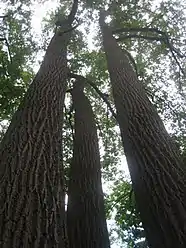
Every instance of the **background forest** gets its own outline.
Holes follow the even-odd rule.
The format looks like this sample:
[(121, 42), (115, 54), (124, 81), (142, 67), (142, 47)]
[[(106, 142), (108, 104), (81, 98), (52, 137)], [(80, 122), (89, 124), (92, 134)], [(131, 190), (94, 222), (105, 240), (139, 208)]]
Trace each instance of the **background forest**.
[[(186, 66), (185, 62), (186, 54), (186, 1), (176, 0), (155, 1), (147, 0), (119, 0), (115, 1), (109, 0), (102, 1), (82, 0), (79, 4), (75, 25), (67, 53), (68, 65), (71, 72), (87, 78), (89, 82), (86, 86), (85, 92), (90, 101), (95, 115), (98, 132), (100, 153), (101, 157), (103, 190), (105, 198), (105, 203), (110, 242), (112, 248), (121, 247), (148, 247), (146, 241), (144, 232), (135, 201), (130, 178), (120, 136), (119, 127), (113, 115), (116, 111), (113, 100), (105, 56), (102, 46), (101, 34), (98, 22), (98, 14), (100, 7), (109, 8), (109, 15), (105, 21), (115, 30), (114, 35), (120, 47), (126, 49), (131, 55), (131, 62), (137, 74), (139, 82), (144, 85), (147, 96), (156, 108), (169, 133), (185, 161), (186, 157)], [(56, 23), (60, 17), (68, 15), (71, 9), (72, 4), (71, 0), (55, 1), (37, 1), (17, 0), (0, 2), (0, 130), (0, 138), (2, 139), (12, 118), (35, 75), (40, 65), (50, 40), (57, 27)], [(63, 134), (63, 157), (65, 172), (65, 184), (68, 185), (69, 169), (73, 152), (73, 127), (74, 123), (71, 94), (67, 93), (65, 99)], [(72, 87), (73, 79), (68, 79), (68, 90)]]

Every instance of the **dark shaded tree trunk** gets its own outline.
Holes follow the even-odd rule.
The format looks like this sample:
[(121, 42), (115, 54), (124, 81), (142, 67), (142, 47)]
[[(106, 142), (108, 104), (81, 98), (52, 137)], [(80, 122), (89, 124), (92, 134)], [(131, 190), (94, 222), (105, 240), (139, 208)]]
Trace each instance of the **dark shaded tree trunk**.
[(72, 7), (73, 13), (71, 12), (68, 18), (68, 22), (64, 28), (69, 29), (65, 33), (57, 32), (52, 39), (48, 47), (42, 64), (40, 69), (29, 88), (18, 110), (13, 117), (12, 121), (6, 134), (0, 146), (0, 247), (5, 248), (37, 248), (66, 247), (64, 218), (65, 214), (64, 203), (63, 175), (61, 141), (62, 135), (63, 109), (67, 78), (67, 46), (69, 42), (71, 34), (71, 24), (76, 11)]
[(138, 81), (135, 73), (124, 50), (122, 51), (113, 37), (111, 31), (104, 22), (104, 18), (101, 14), (100, 22), (103, 38), (103, 43), (106, 55), (109, 73), (110, 75), (116, 109), (124, 148), (127, 159), (137, 203), (141, 216), (142, 221), (145, 229), (149, 246), (153, 248), (179, 248), (186, 247), (186, 183), (185, 176), (181, 159), (164, 126), (154, 107), (148, 99), (146, 95), (143, 87)]
[(97, 132), (93, 113), (89, 101), (83, 92), (83, 86), (82, 82), (78, 81), (74, 84), (74, 87), (72, 93), (73, 102), (75, 110), (75, 133), (74, 142), (73, 159), (70, 173), (70, 177), (68, 195), (67, 222), (67, 226), (69, 241), (69, 248), (110, 248), (105, 215), (103, 194), (101, 180), (101, 169)]

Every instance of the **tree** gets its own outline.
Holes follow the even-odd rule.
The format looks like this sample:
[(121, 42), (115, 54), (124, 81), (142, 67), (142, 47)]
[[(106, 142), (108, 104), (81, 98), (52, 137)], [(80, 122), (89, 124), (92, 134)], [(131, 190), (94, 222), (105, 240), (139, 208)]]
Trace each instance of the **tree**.
[(186, 208), (185, 197), (186, 191), (185, 184), (186, 180), (180, 155), (165, 128), (161, 120), (153, 106), (146, 96), (143, 86), (139, 83), (126, 51), (121, 49), (112, 35), (111, 29), (104, 23), (104, 14), (100, 13), (100, 25), (103, 37), (103, 44), (106, 55), (108, 67), (113, 91), (113, 95), (117, 112), (117, 117), (120, 128), (125, 153), (129, 167), (137, 204), (146, 233), (148, 242), (150, 247), (160, 247), (164, 248), (177, 247), (185, 247), (186, 243), (185, 227), (186, 215)]
[(92, 248), (105, 248), (110, 247), (106, 222), (102, 187), (101, 178), (101, 168), (99, 152), (98, 140), (95, 121), (92, 109), (88, 99), (83, 93), (84, 83), (81, 76), (79, 77), (74, 84), (72, 92), (73, 105), (75, 109), (75, 117), (74, 122), (75, 129), (73, 151), (73, 156), (70, 173), (68, 192), (67, 222), (67, 226), (69, 242), (69, 247), (72, 248), (80, 247), (85, 248), (89, 247)]
[(67, 46), (71, 37), (72, 25), (77, 9), (77, 1), (75, 0), (73, 5), (72, 10), (67, 19), (59, 22), (56, 31), (48, 47), (40, 69), (34, 79), (17, 111), (14, 115), (7, 132), (2, 141), (0, 149), (0, 176), (1, 180), (0, 185), (0, 206), (1, 210), (0, 217), (0, 247), (66, 247), (65, 232), (65, 219), (63, 177), (61, 142), (61, 134), (62, 130), (64, 98), (66, 90), (67, 78)]
[(37, 50), (36, 43), (31, 33), (30, 34), (31, 26), (31, 13), (30, 9), (20, 4), (15, 5), (17, 6), (7, 6), (6, 10), (5, 15), (0, 18), (0, 74), (1, 78), (0, 83), (1, 92), (0, 101), (0, 121), (5, 120), (9, 120), (12, 116), (20, 102), (28, 86), (32, 79), (33, 75), (33, 71), (29, 65), (32, 64), (34, 55), (35, 55)]
[(121, 237), (123, 243), (127, 243), (129, 247), (133, 247), (138, 248), (139, 244), (143, 244), (143, 248), (147, 247), (149, 246), (145, 246), (145, 236), (140, 217), (136, 207), (136, 204), (134, 194), (131, 183), (126, 181), (125, 178), (119, 178), (114, 184), (113, 189), (111, 194), (107, 195), (106, 200), (106, 207), (108, 218), (109, 220), (109, 216), (114, 212), (116, 213), (115, 219), (117, 226), (113, 227), (119, 237)]

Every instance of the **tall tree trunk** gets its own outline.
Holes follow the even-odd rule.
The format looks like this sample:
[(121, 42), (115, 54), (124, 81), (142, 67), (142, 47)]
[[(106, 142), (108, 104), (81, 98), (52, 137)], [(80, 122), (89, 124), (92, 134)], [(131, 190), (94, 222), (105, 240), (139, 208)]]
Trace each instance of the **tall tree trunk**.
[(61, 138), (63, 115), (63, 108), (67, 77), (67, 46), (69, 42), (71, 34), (71, 24), (76, 11), (72, 8), (74, 12), (70, 14), (66, 26), (67, 31), (63, 33), (59, 30), (52, 39), (48, 47), (42, 64), (40, 69), (29, 88), (18, 110), (13, 117), (12, 121), (6, 134), (0, 146), (0, 247), (5, 248), (37, 248), (66, 247), (64, 218), (65, 214), (64, 203), (63, 174), (61, 147), (62, 143)]
[(101, 170), (98, 140), (95, 122), (92, 110), (89, 101), (83, 92), (83, 86), (82, 82), (78, 81), (74, 84), (74, 87), (72, 93), (73, 102), (75, 110), (75, 133), (74, 142), (73, 159), (70, 173), (70, 177), (68, 195), (67, 222), (67, 226), (69, 241), (69, 248), (110, 248), (107, 228), (104, 208), (104, 204), (101, 180)]
[(137, 203), (150, 247), (155, 248), (176, 248), (186, 247), (186, 188), (186, 181), (182, 166), (182, 162), (180, 156), (175, 147), (154, 107), (148, 99), (145, 93), (143, 86), (139, 83), (127, 56), (125, 51), (120, 49), (112, 35), (111, 31), (104, 22), (104, 17), (100, 14), (100, 22), (103, 38), (103, 43), (106, 55), (109, 73), (110, 75), (114, 99), (126, 157), (128, 162), (130, 172)]

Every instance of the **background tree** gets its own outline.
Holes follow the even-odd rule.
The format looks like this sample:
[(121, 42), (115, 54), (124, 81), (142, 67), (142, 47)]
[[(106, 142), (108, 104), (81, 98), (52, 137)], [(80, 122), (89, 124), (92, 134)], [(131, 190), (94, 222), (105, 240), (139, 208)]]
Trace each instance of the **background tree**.
[(73, 151), (73, 156), (70, 173), (68, 192), (67, 223), (68, 236), (69, 240), (69, 245), (71, 248), (76, 247), (93, 247), (102, 248), (110, 247), (106, 222), (101, 179), (101, 168), (97, 132), (94, 117), (88, 98), (83, 94), (84, 83), (80, 77), (74, 84), (72, 92), (73, 105), (75, 109), (75, 114), (74, 123), (75, 129)]
[(30, 65), (33, 61), (34, 55), (36, 55), (37, 48), (31, 32), (31, 9), (25, 9), (21, 3), (15, 6), (10, 5), (1, 13), (3, 14), (0, 20), (0, 76), (1, 89), (0, 106), (1, 110), (0, 117), (0, 121), (9, 120), (12, 116), (24, 95), (25, 91), (33, 76), (33, 70)]

